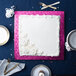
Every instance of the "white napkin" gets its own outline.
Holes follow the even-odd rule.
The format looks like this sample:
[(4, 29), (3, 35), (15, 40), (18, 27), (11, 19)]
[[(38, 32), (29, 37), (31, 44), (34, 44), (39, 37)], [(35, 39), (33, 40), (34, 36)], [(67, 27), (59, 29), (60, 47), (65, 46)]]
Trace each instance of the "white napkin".
[[(0, 76), (9, 76), (13, 74), (22, 70), (23, 68), (24, 70), (25, 64), (24, 63), (20, 63), (12, 62), (9, 63), (7, 59), (2, 59), (4, 60), (0, 60)], [(8, 73), (6, 75), (4, 74), (5, 70), (6, 69), (6, 73)], [(15, 68), (12, 70), (10, 69)], [(9, 70), (10, 72), (8, 72)], [(6, 67), (7, 67), (8, 68), (6, 68)], [(12, 71), (10, 71), (10, 70), (11, 70)]]
[(67, 51), (71, 51), (71, 49), (68, 43), (69, 42), (65, 42), (65, 46)]

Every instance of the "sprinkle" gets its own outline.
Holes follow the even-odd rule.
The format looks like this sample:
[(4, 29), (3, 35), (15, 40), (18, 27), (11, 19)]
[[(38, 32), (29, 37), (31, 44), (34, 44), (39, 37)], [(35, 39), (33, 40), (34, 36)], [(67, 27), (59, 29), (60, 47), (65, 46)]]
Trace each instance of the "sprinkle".
[(21, 61), (24, 62), (26, 61)]
[(10, 49), (11, 51), (13, 50), (11, 49)]
[(71, 20), (71, 18), (68, 19)]
[(32, 10), (34, 8), (32, 5)]
[(56, 9), (52, 10), (55, 11), (55, 10)]
[(14, 32), (13, 30), (12, 33)]
[(12, 24), (8, 25), (11, 26), (12, 26)]
[(39, 7), (42, 8), (42, 6)]
[(41, 62), (46, 62), (44, 60)]
[(50, 63), (53, 63), (53, 61), (50, 61)]
[(58, 7), (57, 7), (58, 9), (60, 8)]
[(11, 56), (13, 55), (11, 54), (10, 54)]

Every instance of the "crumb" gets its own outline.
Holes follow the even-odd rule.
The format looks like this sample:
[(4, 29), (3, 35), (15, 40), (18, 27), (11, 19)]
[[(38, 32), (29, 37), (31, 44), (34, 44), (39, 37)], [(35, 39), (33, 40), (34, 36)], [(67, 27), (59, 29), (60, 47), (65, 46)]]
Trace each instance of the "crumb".
[(11, 54), (10, 54), (11, 56), (13, 55)]
[(71, 18), (68, 19), (71, 20)]
[(13, 34), (13, 31), (12, 32)]
[(21, 61), (24, 62), (26, 61)]
[(10, 49), (11, 51), (13, 50), (11, 49)]
[(44, 60), (41, 62), (46, 62)]
[(56, 9), (52, 10), (55, 11), (55, 10)]
[(53, 63), (53, 61), (50, 61), (50, 63)]
[(32, 10), (34, 8), (32, 5)]
[(41, 5), (40, 8), (42, 8)]
[(59, 9), (59, 7), (56, 8)]
[(12, 24), (8, 25), (11, 26), (12, 26)]

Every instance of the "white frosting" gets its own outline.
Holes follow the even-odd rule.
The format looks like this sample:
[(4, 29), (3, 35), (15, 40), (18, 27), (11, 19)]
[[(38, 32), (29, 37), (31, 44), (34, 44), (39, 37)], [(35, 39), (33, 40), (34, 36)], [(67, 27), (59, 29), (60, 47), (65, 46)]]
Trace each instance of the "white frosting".
[(0, 44), (4, 43), (7, 39), (8, 35), (8, 34), (6, 30), (4, 28), (0, 27)]
[(58, 56), (59, 54), (59, 37), (60, 21), (60, 16), (52, 15), (20, 15), (19, 18), (19, 50), (20, 56), (27, 55), (31, 55), (46, 56)]

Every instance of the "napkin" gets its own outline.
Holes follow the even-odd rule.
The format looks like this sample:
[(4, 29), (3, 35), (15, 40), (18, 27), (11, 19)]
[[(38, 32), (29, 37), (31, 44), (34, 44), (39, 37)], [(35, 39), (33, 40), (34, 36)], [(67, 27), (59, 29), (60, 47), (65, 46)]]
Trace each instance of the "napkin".
[(69, 42), (65, 42), (65, 46), (67, 51), (71, 51), (71, 49), (68, 43)]
[(25, 64), (23, 63), (11, 62), (10, 62), (6, 59), (2, 59), (4, 60), (0, 60), (0, 76), (9, 76), (13, 74), (22, 70), (23, 68), (24, 70)]

